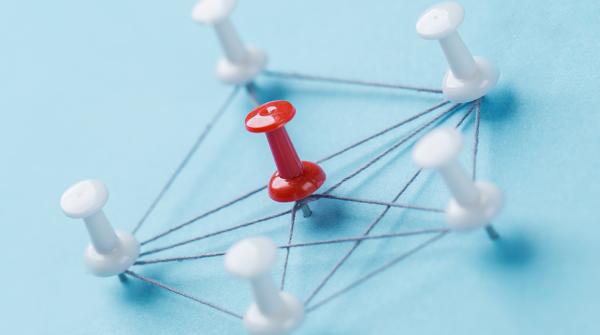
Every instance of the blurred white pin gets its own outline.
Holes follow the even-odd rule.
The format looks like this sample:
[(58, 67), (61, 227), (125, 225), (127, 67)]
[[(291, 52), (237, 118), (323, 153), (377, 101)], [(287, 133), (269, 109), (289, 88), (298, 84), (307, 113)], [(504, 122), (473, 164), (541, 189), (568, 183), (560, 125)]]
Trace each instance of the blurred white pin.
[(248, 83), (263, 70), (267, 62), (267, 58), (264, 52), (254, 47), (245, 45), (240, 38), (229, 18), (229, 17), (235, 6), (237, 0), (201, 0), (194, 8), (192, 14), (193, 19), (199, 23), (212, 25), (214, 28), (226, 56), (218, 60), (216, 71), (218, 78), (222, 81), (229, 84), (240, 85)]
[(441, 46), (446, 57), (449, 67), (443, 80), (443, 92), (452, 102), (466, 102), (475, 100), (483, 96), (496, 85), (500, 73), (492, 64), (482, 57), (473, 57), (459, 35), (457, 29), (464, 19), (464, 8), (456, 2), (442, 2), (431, 7), (424, 12), (417, 22), (416, 27), (417, 33), (425, 39), (437, 39)]
[(95, 180), (84, 180), (72, 186), (63, 193), (60, 202), (61, 208), (66, 215), (72, 218), (83, 219), (91, 240), (85, 252), (85, 262), (92, 273), (98, 276), (111, 276), (120, 274), (129, 268), (136, 260), (139, 254), (139, 244), (133, 236), (126, 232), (113, 230), (102, 209), (108, 198), (108, 191), (102, 182)]
[[(503, 196), (501, 190), (491, 183), (485, 182), (473, 182), (458, 161), (458, 156), (463, 145), (463, 136), (455, 128), (438, 128), (425, 136), (415, 146), (413, 153), (413, 159), (420, 166), (424, 168), (433, 168), (440, 172), (445, 182), (449, 188), (453, 196), (446, 209), (446, 217), (449, 224), (453, 229), (466, 230), (487, 226), (492, 219), (499, 213), (503, 203)], [(488, 232), (491, 238), (497, 238), (494, 234), (493, 229), (489, 227)]]
[(270, 239), (263, 237), (254, 237), (242, 240), (230, 248), (225, 257), (225, 266), (228, 271), (238, 277), (249, 280), (252, 286), (255, 302), (248, 309), (244, 317), (244, 326), (249, 333), (255, 335), (281, 335), (289, 333), (299, 326), (304, 316), (303, 304), (293, 296), (278, 289), (271, 277), (270, 273), (276, 261), (277, 247)]

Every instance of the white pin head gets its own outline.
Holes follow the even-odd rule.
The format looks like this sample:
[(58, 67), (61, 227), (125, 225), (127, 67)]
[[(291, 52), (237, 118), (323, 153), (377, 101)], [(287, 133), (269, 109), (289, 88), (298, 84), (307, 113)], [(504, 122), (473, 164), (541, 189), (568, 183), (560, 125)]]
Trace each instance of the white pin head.
[(138, 242), (131, 234), (121, 231), (115, 231), (106, 217), (102, 209), (108, 198), (108, 192), (104, 184), (97, 180), (84, 180), (68, 188), (61, 197), (60, 205), (64, 213), (69, 217), (83, 219), (91, 240), (84, 254), (85, 262), (91, 272), (96, 275), (102, 277), (120, 274), (129, 268), (137, 259), (140, 247)]
[(192, 18), (197, 22), (204, 24), (214, 24), (228, 18), (234, 9), (236, 5), (236, 0), (202, 0), (195, 5), (192, 12)]
[(447, 164), (457, 158), (463, 146), (463, 136), (459, 131), (453, 128), (438, 128), (426, 135), (416, 144), (412, 153), (414, 161), (420, 166), (424, 168), (438, 168)]
[(60, 201), (60, 205), (64, 213), (71, 218), (83, 218), (91, 216), (101, 210), (108, 200), (108, 192), (104, 184), (97, 180), (85, 180), (80, 182), (79, 182), (67, 189), (62, 196)]
[(252, 279), (270, 272), (276, 261), (277, 251), (277, 246), (269, 239), (265, 237), (253, 237), (242, 240), (229, 249), (225, 257), (225, 268), (231, 273), (241, 278), (248, 279)]
[(426, 10), (417, 21), (416, 28), (417, 31), (420, 36), (425, 39), (442, 39), (455, 32), (462, 22), (464, 18), (464, 8), (458, 3), (449, 1), (436, 4)]

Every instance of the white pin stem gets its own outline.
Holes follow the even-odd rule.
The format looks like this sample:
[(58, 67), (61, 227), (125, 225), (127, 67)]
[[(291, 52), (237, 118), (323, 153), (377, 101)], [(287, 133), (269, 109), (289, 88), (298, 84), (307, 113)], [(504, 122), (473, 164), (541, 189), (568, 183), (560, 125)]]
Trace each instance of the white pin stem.
[(216, 70), (216, 75), (224, 83), (236, 85), (245, 85), (251, 83), (256, 76), (263, 71), (267, 61), (267, 58), (264, 52), (254, 47), (243, 42), (231, 20), (230, 17), (235, 7), (237, 0), (200, 0), (194, 7), (192, 11), (192, 18), (199, 23), (212, 26), (215, 31), (224, 55), (218, 59)]
[(228, 60), (234, 63), (242, 63), (248, 58), (248, 52), (235, 28), (229, 19), (227, 18), (215, 23), (213, 26), (223, 49)]
[(443, 165), (436, 168), (442, 176), (444, 180), (457, 202), (464, 207), (470, 207), (478, 205), (480, 200), (480, 194), (474, 183), (463, 168), (455, 158)]
[(113, 229), (103, 211), (99, 210), (98, 212), (87, 217), (83, 218), (92, 244), (97, 252), (100, 254), (108, 254), (118, 245), (119, 241), (114, 229)]
[[(423, 168), (432, 168), (440, 173), (453, 196), (445, 210), (446, 218), (449, 225), (457, 230), (467, 230), (484, 227), (498, 214), (502, 207), (503, 201), (502, 191), (492, 183), (482, 181), (474, 182), (458, 161), (458, 157), (463, 146), (463, 136), (456, 128), (437, 128), (425, 136), (418, 142), (413, 150), (413, 158), (416, 163)], [(492, 239), (497, 239), (498, 235), (491, 227), (486, 230)]]
[(114, 230), (103, 211), (103, 207), (108, 199), (108, 191), (102, 181), (91, 179), (78, 182), (64, 192), (60, 201), (61, 208), (68, 217), (75, 219), (83, 219), (91, 241), (84, 254), (85, 262), (92, 274), (103, 277), (121, 274), (129, 268), (136, 260), (139, 254), (139, 243), (130, 233)]
[(270, 273), (275, 262), (278, 248), (270, 239), (263, 237), (251, 237), (243, 240), (234, 245), (227, 253), (225, 259), (225, 266), (229, 271), (237, 276), (250, 281), (255, 299), (255, 303), (262, 315), (269, 317), (275, 317), (286, 311), (286, 305), (281, 296), (281, 292), (275, 285)]
[(274, 316), (286, 309), (283, 301), (281, 298), (280, 293), (269, 274), (264, 274), (251, 279), (250, 279), (256, 304), (262, 313), (267, 316)]
[(457, 203), (466, 208), (472, 208), (480, 205), (481, 195), (473, 180), (469, 176), (459, 162), (458, 157), (463, 145), (463, 136), (455, 128), (438, 128), (427, 135), (417, 143), (413, 152), (413, 157), (419, 166), (426, 168), (433, 168), (441, 174), (453, 197)]
[(456, 78), (461, 79), (468, 79), (473, 77), (477, 71), (477, 66), (473, 57), (461, 38), (458, 32), (454, 31), (444, 38), (439, 39), (439, 42), (447, 60), (449, 67)]
[(231, 273), (238, 277), (250, 281), (255, 301), (249, 307), (244, 317), (244, 326), (249, 334), (256, 335), (279, 335), (288, 334), (300, 324), (304, 315), (303, 304), (293, 296), (278, 289), (270, 275), (272, 269), (277, 259), (277, 245), (271, 240), (265, 237), (251, 237), (242, 240), (235, 244), (227, 251), (224, 261), (225, 268)]

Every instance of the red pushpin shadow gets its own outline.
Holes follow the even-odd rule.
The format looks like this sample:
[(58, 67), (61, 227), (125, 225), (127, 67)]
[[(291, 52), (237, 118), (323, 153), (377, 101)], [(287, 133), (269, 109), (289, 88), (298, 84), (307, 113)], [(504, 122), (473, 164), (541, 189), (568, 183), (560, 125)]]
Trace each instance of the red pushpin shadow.
[[(245, 125), (247, 130), (254, 133), (265, 133), (277, 168), (270, 179), (268, 187), (269, 195), (276, 202), (294, 202), (304, 199), (312, 194), (321, 187), (326, 178), (324, 171), (315, 163), (307, 161), (301, 161), (285, 128), (285, 124), (289, 122), (295, 115), (295, 107), (287, 101), (281, 100), (276, 100), (264, 104), (256, 108), (248, 114), (245, 120)], [(310, 210), (305, 204), (302, 208), (305, 216), (310, 216)]]

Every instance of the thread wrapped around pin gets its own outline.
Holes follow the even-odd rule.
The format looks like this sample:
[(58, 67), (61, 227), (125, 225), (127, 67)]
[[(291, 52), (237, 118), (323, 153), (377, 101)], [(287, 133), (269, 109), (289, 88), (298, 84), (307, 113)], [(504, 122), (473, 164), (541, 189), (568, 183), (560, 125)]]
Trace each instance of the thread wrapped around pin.
[(461, 38), (457, 30), (464, 18), (464, 10), (462, 6), (455, 2), (448, 1), (439, 3), (427, 9), (418, 20), (416, 26), (417, 33), (424, 39), (433, 39), (438, 40), (450, 67), (443, 78), (443, 91), (450, 101), (462, 103), (475, 100), (487, 94), (497, 83), (499, 76), (499, 71), (487, 59), (480, 57), (473, 57)]
[(65, 191), (60, 200), (60, 206), (67, 217), (84, 220), (91, 242), (85, 250), (85, 262), (92, 273), (102, 277), (118, 275), (127, 270), (136, 260), (139, 254), (140, 245), (132, 235), (126, 232), (113, 229), (102, 209), (108, 199), (108, 192), (104, 184), (97, 180), (85, 180), (75, 184)]

